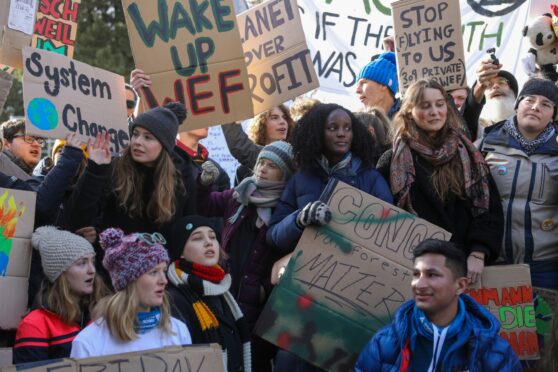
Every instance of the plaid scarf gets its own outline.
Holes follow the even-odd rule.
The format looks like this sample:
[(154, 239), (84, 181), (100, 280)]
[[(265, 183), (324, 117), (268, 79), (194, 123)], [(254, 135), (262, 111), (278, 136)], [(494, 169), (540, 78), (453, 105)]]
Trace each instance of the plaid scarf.
[(286, 182), (280, 181), (257, 181), (255, 175), (244, 179), (234, 190), (233, 197), (240, 205), (236, 212), (228, 220), (232, 225), (238, 218), (244, 208), (250, 204), (256, 205), (257, 209), (258, 218), (255, 225), (259, 228), (264, 224), (268, 226), (271, 218), (272, 210), (277, 204), (286, 185)]
[(432, 164), (434, 167), (443, 165), (451, 161), (457, 155), (462, 164), (464, 186), (466, 195), (472, 203), (471, 210), (473, 216), (477, 216), (487, 211), (489, 207), (489, 185), (488, 178), (489, 170), (482, 155), (464, 134), (455, 130), (451, 130), (441, 146), (435, 149), (421, 139), (411, 139), (398, 136), (394, 142), (392, 160), (390, 170), (390, 181), (392, 192), (397, 201), (397, 206), (417, 215), (412, 205), (410, 189), (415, 180), (416, 174), (412, 150)]
[(505, 121), (504, 127), (509, 133), (520, 145), (522, 150), (529, 156), (533, 154), (538, 148), (544, 144), (551, 138), (555, 135), (555, 130), (553, 125), (547, 125), (545, 129), (538, 135), (536, 139), (530, 141), (525, 138), (517, 128), (516, 122), (516, 116), (514, 116)]
[[(225, 275), (223, 269), (217, 265), (214, 267), (207, 267), (181, 259), (175, 261), (168, 266), (167, 274), (170, 282), (177, 287), (192, 305), (201, 329), (208, 343), (215, 342), (219, 343), (223, 350), (223, 355), (224, 365), (227, 366), (227, 351), (219, 322), (216, 316), (209, 306), (203, 300), (203, 296), (223, 296), (225, 301), (232, 313), (241, 339), (243, 343), (243, 350), (244, 372), (251, 372), (251, 354), (250, 333), (242, 312), (237, 303), (229, 291), (231, 283), (231, 276), (228, 274)], [(219, 281), (212, 281), (221, 275), (222, 279)]]

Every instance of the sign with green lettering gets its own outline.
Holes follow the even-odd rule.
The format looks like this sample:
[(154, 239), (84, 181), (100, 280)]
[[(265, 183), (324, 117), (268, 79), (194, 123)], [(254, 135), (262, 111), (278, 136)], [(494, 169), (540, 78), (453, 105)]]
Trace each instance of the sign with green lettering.
[(55, 139), (64, 138), (71, 133), (76, 133), (85, 144), (99, 133), (105, 131), (110, 135), (110, 152), (120, 152), (129, 142), (125, 97), (125, 84), (122, 76), (83, 63), (53, 52), (26, 47), (23, 50), (23, 94), (26, 117), (26, 133)]
[(231, 0), (211, 0), (197, 1), (175, 0), (122, 0), (133, 55), (136, 66), (152, 77), (152, 86), (140, 88), (145, 108), (153, 108), (164, 104), (169, 101), (180, 101), (188, 108), (188, 116), (180, 130), (190, 130), (252, 117), (253, 109), (247, 74), (240, 37)]

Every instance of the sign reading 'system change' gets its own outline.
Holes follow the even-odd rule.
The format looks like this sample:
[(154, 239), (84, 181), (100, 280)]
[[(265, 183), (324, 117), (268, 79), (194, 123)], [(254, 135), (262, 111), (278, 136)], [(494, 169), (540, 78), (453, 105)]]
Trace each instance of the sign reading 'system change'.
[(26, 116), (26, 129), (27, 133), (50, 138), (64, 138), (70, 133), (75, 133), (85, 142), (99, 133), (105, 131), (110, 135), (110, 152), (118, 152), (127, 145), (129, 141), (123, 77), (52, 52), (26, 47), (23, 51), (23, 67), (24, 89), (23, 94)]
[(245, 119), (254, 116), (245, 62), (232, 2), (231, 0), (192, 1), (178, 0), (123, 0), (123, 6), (133, 54), (136, 66), (152, 77), (152, 85), (141, 89), (146, 108), (152, 108), (170, 101), (183, 102), (188, 109), (188, 117), (183, 124), (182, 130), (189, 130), (232, 121)]

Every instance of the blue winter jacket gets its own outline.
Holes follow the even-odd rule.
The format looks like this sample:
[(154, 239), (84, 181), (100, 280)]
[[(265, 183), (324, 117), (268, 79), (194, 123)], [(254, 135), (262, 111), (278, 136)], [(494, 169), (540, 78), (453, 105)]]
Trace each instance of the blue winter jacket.
[[(500, 325), (496, 318), (469, 296), (465, 294), (460, 296), (466, 306), (465, 321), (469, 326), (469, 332), (462, 332), (458, 334), (457, 339), (442, 356), (439, 371), (466, 371), (472, 372), (493, 371), (505, 372), (510, 371), (523, 371), (518, 358), (507, 341), (499, 336)], [(355, 366), (355, 372), (367, 371), (374, 372), (400, 372), (402, 363), (402, 351), (415, 342), (409, 337), (416, 337), (416, 332), (411, 332), (411, 317), (415, 305), (414, 301), (410, 300), (402, 305), (397, 312), (393, 323), (379, 330), (362, 351)], [(457, 353), (456, 351), (464, 347), (468, 349), (466, 353)], [(413, 359), (411, 352), (410, 366), (412, 370)], [(468, 361), (464, 359), (463, 355), (469, 355)]]
[[(267, 234), (267, 241), (270, 246), (277, 249), (278, 253), (285, 255), (293, 251), (303, 231), (296, 223), (296, 216), (306, 204), (319, 200), (320, 196), (330, 178), (323, 169), (317, 167), (313, 170), (296, 172), (291, 178), (272, 216)], [(372, 167), (364, 165), (360, 159), (353, 155), (350, 168), (336, 173), (333, 177), (354, 187), (389, 203), (393, 203), (393, 197), (387, 183), (380, 173)]]

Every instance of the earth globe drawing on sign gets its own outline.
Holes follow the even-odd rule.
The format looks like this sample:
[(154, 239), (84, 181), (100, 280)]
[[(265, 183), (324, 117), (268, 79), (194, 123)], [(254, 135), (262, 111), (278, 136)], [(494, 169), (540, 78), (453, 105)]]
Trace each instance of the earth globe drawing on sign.
[(33, 98), (29, 103), (26, 110), (27, 116), (31, 123), (41, 130), (51, 130), (57, 127), (58, 121), (58, 113), (53, 103), (49, 100), (45, 98)]

